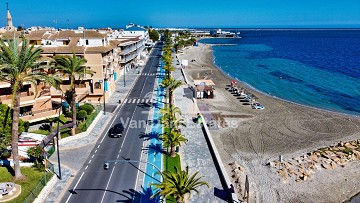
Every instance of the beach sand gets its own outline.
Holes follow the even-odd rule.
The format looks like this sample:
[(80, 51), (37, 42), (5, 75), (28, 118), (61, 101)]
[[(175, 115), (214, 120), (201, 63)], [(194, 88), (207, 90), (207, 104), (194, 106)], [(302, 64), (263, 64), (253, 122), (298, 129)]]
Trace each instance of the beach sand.
[[(200, 43), (198, 47), (191, 47), (185, 50), (183, 54), (178, 55), (179, 60), (185, 59), (189, 60), (189, 66), (184, 70), (189, 80), (189, 84), (194, 84), (190, 81), (197, 79), (212, 79), (215, 84), (215, 99), (197, 100), (201, 104), (206, 104), (220, 127), (211, 131), (212, 135), (229, 175), (231, 175), (231, 169), (228, 164), (235, 161), (245, 167), (244, 175), (248, 175), (250, 184), (250, 202), (343, 202), (360, 191), (360, 161), (352, 161), (345, 166), (334, 169), (319, 169), (311, 173), (307, 181), (296, 182), (291, 179), (286, 181), (267, 165), (270, 161), (278, 160), (280, 155), (286, 160), (308, 153), (320, 148), (335, 145), (341, 141), (347, 141), (360, 139), (360, 118), (350, 116), (299, 105), (285, 101), (263, 94), (240, 82), (238, 86), (243, 87), (256, 96), (258, 101), (265, 106), (264, 110), (253, 110), (250, 105), (245, 105), (225, 89), (232, 79), (226, 75), (213, 64), (211, 47)], [(190, 61), (195, 58), (195, 62)], [(228, 124), (227, 128), (224, 123)]]

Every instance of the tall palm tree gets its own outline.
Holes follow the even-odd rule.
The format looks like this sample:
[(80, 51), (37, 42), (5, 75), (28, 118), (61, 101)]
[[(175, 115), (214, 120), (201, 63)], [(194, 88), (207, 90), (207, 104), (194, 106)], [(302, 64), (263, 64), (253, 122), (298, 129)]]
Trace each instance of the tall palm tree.
[(169, 105), (172, 106), (173, 104), (173, 94), (174, 90), (182, 85), (182, 81), (180, 80), (176, 80), (172, 78), (167, 78), (162, 81), (161, 86), (164, 87), (167, 91), (167, 92), (169, 99)]
[(55, 57), (55, 70), (60, 72), (65, 76), (67, 76), (70, 82), (70, 85), (68, 90), (66, 90), (66, 94), (71, 100), (70, 104), (72, 111), (72, 116), (73, 126), (71, 132), (72, 136), (75, 135), (76, 121), (76, 97), (75, 82), (78, 80), (82, 80), (85, 74), (89, 74), (91, 75), (95, 73), (95, 72), (89, 69), (90, 68), (84, 65), (88, 62), (85, 58), (77, 57), (75, 53), (74, 52), (72, 57), (59, 55)]
[(171, 150), (171, 157), (175, 157), (176, 155), (176, 151), (175, 153), (176, 147), (177, 146), (181, 146), (182, 143), (186, 143), (188, 140), (184, 135), (177, 131), (165, 131), (164, 133), (159, 136), (159, 140), (160, 138), (163, 142), (165, 146), (170, 146)]
[(200, 193), (198, 189), (198, 187), (206, 185), (208, 188), (209, 186), (208, 182), (200, 181), (200, 180), (204, 176), (198, 177), (198, 172), (193, 173), (195, 174), (190, 175), (188, 169), (180, 171), (175, 167), (175, 172), (168, 171), (164, 171), (163, 174), (164, 178), (163, 182), (159, 183), (154, 183), (150, 185), (157, 187), (155, 188), (159, 189), (153, 196), (152, 194), (152, 198), (156, 197), (156, 196), (160, 195), (166, 198), (172, 195), (176, 198), (177, 203), (183, 203), (185, 198), (185, 194), (189, 194), (189, 199), (192, 191), (194, 191), (199, 195)]
[(160, 122), (164, 127), (168, 127), (171, 130), (176, 130), (179, 126), (183, 126), (186, 127), (186, 124), (183, 118), (178, 118), (179, 115), (181, 115), (181, 111), (179, 107), (166, 105), (164, 107), (160, 109), (160, 114), (162, 115), (160, 118)]
[[(15, 175), (15, 180), (23, 178), (20, 170), (18, 148), (18, 130), (20, 107), (20, 97), (21, 89), (25, 83), (29, 83), (37, 87), (39, 81), (49, 83), (57, 88), (60, 80), (50, 75), (47, 75), (44, 71), (44, 66), (40, 65), (40, 61), (42, 49), (31, 46), (26, 38), (22, 38), (22, 44), (20, 50), (18, 39), (14, 38), (15, 39), (7, 41), (8, 45), (2, 40), (0, 40), (0, 81), (2, 81), (10, 83), (12, 92), (12, 100), (11, 104), (13, 111), (12, 136), (12, 140), (11, 142), (14, 165)], [(37, 89), (36, 87), (35, 98), (37, 94)]]

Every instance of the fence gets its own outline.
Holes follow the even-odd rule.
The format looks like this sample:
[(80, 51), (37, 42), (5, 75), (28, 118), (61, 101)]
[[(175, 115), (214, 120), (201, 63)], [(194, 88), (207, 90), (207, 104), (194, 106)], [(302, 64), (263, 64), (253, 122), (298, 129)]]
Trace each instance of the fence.
[(89, 126), (90, 126), (93, 121), (97, 116), (100, 111), (101, 108), (99, 107), (95, 109), (95, 110), (87, 120), (79, 126), (82, 131), (86, 131)]
[(40, 179), (38, 183), (30, 193), (26, 199), (22, 202), (25, 203), (30, 203), (34, 201), (40, 193), (42, 189), (46, 186), (47, 182), (50, 180), (53, 175), (53, 173), (51, 172), (46, 172), (44, 176)]
[(56, 146), (52, 145), (47, 152), (48, 152), (48, 158), (52, 157), (51, 156), (55, 151), (55, 147)]

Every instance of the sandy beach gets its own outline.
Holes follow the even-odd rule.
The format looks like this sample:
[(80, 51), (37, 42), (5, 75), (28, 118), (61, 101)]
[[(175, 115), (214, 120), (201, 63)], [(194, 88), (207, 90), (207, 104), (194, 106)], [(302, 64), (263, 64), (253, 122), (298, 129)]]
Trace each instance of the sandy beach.
[[(245, 168), (241, 175), (248, 175), (250, 184), (250, 202), (342, 202), (348, 199), (360, 191), (360, 160), (350, 161), (346, 166), (333, 169), (321, 169), (313, 170), (307, 180), (298, 182), (291, 178), (285, 180), (272, 168), (267, 165), (282, 156), (284, 160), (289, 160), (306, 154), (320, 148), (337, 145), (341, 141), (345, 142), (360, 139), (360, 118), (350, 116), (294, 104), (261, 93), (244, 84), (239, 81), (238, 85), (257, 97), (259, 102), (265, 106), (264, 110), (252, 109), (250, 105), (246, 105), (226, 89), (232, 79), (221, 71), (213, 64), (211, 47), (200, 43), (198, 47), (192, 47), (185, 50), (183, 54), (178, 54), (179, 60), (185, 59), (189, 60), (189, 66), (184, 69), (191, 85), (193, 79), (212, 79), (215, 84), (215, 98), (198, 100), (199, 103), (206, 104), (216, 121), (220, 123), (218, 129), (211, 130), (212, 135), (223, 161), (227, 168), (230, 177), (233, 170), (229, 164), (235, 161)], [(192, 58), (196, 60), (191, 62)]]

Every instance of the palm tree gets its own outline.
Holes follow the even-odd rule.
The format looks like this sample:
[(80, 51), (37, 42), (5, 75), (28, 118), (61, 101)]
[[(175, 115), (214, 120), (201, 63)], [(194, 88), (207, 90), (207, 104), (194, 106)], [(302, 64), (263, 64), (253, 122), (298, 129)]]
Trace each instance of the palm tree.
[(70, 101), (70, 105), (72, 110), (72, 118), (73, 126), (71, 132), (72, 136), (75, 135), (76, 121), (76, 97), (75, 84), (76, 80), (82, 80), (85, 74), (94, 74), (95, 72), (91, 70), (87, 67), (84, 65), (88, 62), (85, 58), (77, 57), (75, 53), (74, 52), (72, 57), (68, 56), (62, 56), (60, 55), (55, 57), (55, 70), (60, 72), (65, 76), (67, 76), (70, 82), (70, 85), (68, 90), (66, 90), (66, 94)]
[(182, 81), (180, 80), (176, 80), (172, 78), (167, 78), (162, 81), (161, 86), (167, 89), (167, 93), (169, 97), (169, 105), (172, 106), (173, 104), (172, 97), (174, 90), (182, 85)]
[(183, 118), (178, 118), (178, 115), (181, 115), (181, 111), (179, 107), (166, 105), (164, 107), (160, 109), (160, 114), (162, 115), (160, 118), (160, 122), (164, 127), (168, 127), (171, 130), (177, 129), (179, 126), (183, 126), (186, 127), (186, 124)]
[(176, 155), (176, 151), (175, 153), (176, 147), (177, 146), (181, 146), (181, 143), (185, 143), (188, 141), (184, 135), (177, 131), (173, 131), (169, 130), (170, 131), (166, 131), (158, 137), (163, 141), (163, 142), (165, 146), (170, 146), (171, 148), (171, 157), (175, 157)]
[(183, 203), (185, 198), (185, 194), (189, 194), (189, 199), (192, 191), (194, 191), (199, 195), (198, 187), (205, 185), (209, 188), (209, 183), (200, 180), (204, 176), (198, 177), (198, 171), (193, 174), (194, 175), (189, 175), (188, 168), (186, 168), (186, 170), (179, 171), (175, 166), (175, 172), (168, 171), (164, 171), (163, 174), (164, 180), (160, 183), (156, 183), (150, 184), (160, 190), (158, 190), (150, 197), (153, 198), (159, 195), (160, 195), (166, 198), (172, 195), (176, 198), (177, 203)]
[[(11, 86), (12, 96), (12, 100), (11, 104), (13, 111), (12, 136), (12, 141), (11, 141), (15, 175), (15, 181), (24, 177), (21, 173), (19, 164), (18, 143), (18, 131), (20, 107), (20, 97), (21, 89), (25, 83), (29, 83), (37, 87), (39, 81), (43, 81), (49, 83), (57, 88), (60, 80), (50, 75), (47, 75), (44, 71), (44, 66), (40, 65), (40, 61), (42, 49), (29, 46), (29, 43), (27, 39), (23, 37), (21, 48), (19, 49), (18, 39), (9, 40), (8, 45), (2, 40), (0, 40), (0, 81), (8, 82)], [(37, 89), (36, 87), (35, 98), (37, 94)]]

